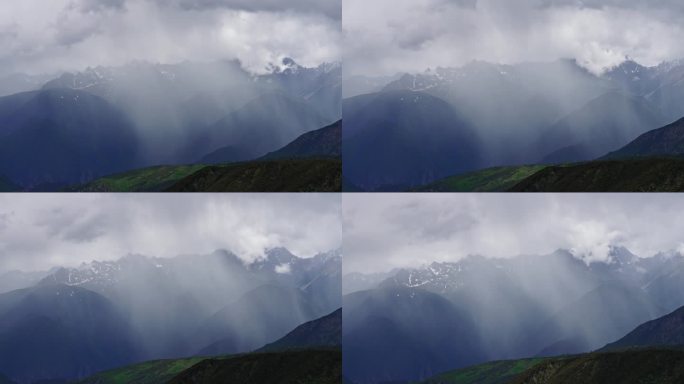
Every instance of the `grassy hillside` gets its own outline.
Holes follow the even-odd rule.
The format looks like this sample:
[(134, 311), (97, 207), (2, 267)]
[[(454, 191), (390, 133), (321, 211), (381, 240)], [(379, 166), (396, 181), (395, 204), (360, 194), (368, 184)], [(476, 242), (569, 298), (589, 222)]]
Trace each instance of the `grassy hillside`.
[(103, 372), (81, 381), (76, 384), (126, 384), (130, 383), (143, 384), (157, 384), (166, 382), (180, 373), (203, 360), (205, 358), (191, 358), (187, 359), (165, 360), (152, 361)]
[(168, 382), (170, 384), (203, 384), (226, 383), (257, 384), (339, 384), (342, 380), (342, 355), (339, 349), (323, 350), (294, 351), (275, 353), (256, 353), (225, 359), (207, 359), (186, 370)]
[(211, 358), (203, 357), (152, 361), (103, 372), (73, 384), (127, 384), (131, 383), (142, 384), (182, 383), (202, 384), (207, 383), (278, 384), (282, 383), (313, 384), (339, 384), (341, 380), (341, 366), (342, 362), (341, 351), (335, 348), (326, 349), (255, 353)]
[(684, 159), (676, 158), (646, 158), (644, 159), (609, 160), (602, 160), (563, 166), (550, 166), (534, 174), (512, 187), (509, 191), (516, 192), (671, 192), (684, 191)]
[(531, 359), (492, 362), (441, 374), (422, 383), (422, 384), (572, 384), (578, 383), (587, 384), (607, 384), (611, 383), (632, 384), (664, 384), (684, 382), (684, 351), (675, 349), (645, 349), (603, 353), (593, 353), (553, 358)]
[(16, 185), (4, 176), (0, 175), (0, 192), (14, 192), (19, 191), (22, 189)]
[(543, 359), (523, 359), (521, 360), (511, 360), (491, 362), (441, 374), (423, 382), (423, 384), (500, 384), (506, 383), (518, 375), (544, 361)]
[(526, 178), (547, 167), (543, 165), (524, 165), (521, 166), (495, 167), (446, 178), (416, 189), (417, 192), (498, 192), (507, 190)]
[(98, 179), (84, 185), (67, 188), (66, 191), (79, 192), (158, 192), (163, 191), (204, 192), (335, 192), (341, 190), (341, 160), (333, 158), (319, 158), (317, 159), (302, 159), (255, 161), (212, 166), (200, 165), (160, 166), (135, 170)]
[(181, 165), (179, 166), (159, 166), (135, 170), (102, 178), (81, 186), (71, 188), (67, 189), (71, 191), (88, 192), (153, 192), (162, 191), (171, 186), (183, 178), (188, 176), (196, 172), (205, 167), (204, 165)]
[(340, 159), (289, 159), (291, 160), (257, 161), (206, 167), (182, 179), (166, 190), (173, 192), (334, 192), (341, 191), (342, 165)]

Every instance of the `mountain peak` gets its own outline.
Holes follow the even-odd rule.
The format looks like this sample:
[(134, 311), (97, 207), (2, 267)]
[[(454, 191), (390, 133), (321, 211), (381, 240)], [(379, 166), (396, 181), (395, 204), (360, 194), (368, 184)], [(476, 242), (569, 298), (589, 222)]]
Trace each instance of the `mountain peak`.
[(626, 247), (620, 246), (616, 246), (610, 245), (608, 254), (609, 258), (609, 263), (621, 265), (628, 264), (632, 264), (638, 261), (639, 257), (629, 251)]

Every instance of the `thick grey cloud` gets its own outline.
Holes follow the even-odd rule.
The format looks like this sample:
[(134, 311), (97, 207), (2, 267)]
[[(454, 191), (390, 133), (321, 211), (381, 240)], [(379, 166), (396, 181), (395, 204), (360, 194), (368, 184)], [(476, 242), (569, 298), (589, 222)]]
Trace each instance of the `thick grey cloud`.
[(550, 61), (560, 58), (575, 58), (581, 64), (595, 73), (620, 63), (628, 56), (646, 65), (655, 65), (663, 61), (684, 58), (684, 47), (680, 43), (684, 38), (684, 29), (680, 22), (684, 14), (684, 3), (676, 0), (659, 0), (646, 2), (633, 0), (484, 0), (468, 1), (433, 0), (344, 0), (343, 21), (345, 31), (344, 52), (345, 69), (348, 74), (392, 74), (396, 72), (415, 72), (438, 66), (458, 66), (473, 60), (481, 60), (503, 63), (514, 63), (528, 61)]
[(278, 62), (282, 57), (294, 57), (300, 64), (312, 66), (322, 62), (339, 60), (341, 29), (339, 0), (304, 0), (286, 1), (264, 0), (204, 0), (36, 0), (0, 2), (0, 75), (16, 72), (41, 73), (52, 73), (64, 70), (77, 70), (96, 65), (119, 65), (136, 60), (167, 63), (186, 61), (206, 61), (238, 58), (250, 71), (261, 72), (270, 63)]
[(606, 260), (610, 246), (624, 246), (643, 258), (671, 250), (684, 251), (684, 216), (675, 213), (684, 209), (684, 197), (679, 195), (626, 194), (346, 194), (343, 201), (344, 230), (345, 272), (384, 272), (396, 267), (414, 267), (435, 261), (453, 261), (471, 255), (508, 258), (523, 254), (548, 254), (560, 248), (572, 250), (577, 256), (589, 260)]
[(341, 247), (341, 199), (339, 195), (313, 194), (271, 194), (119, 195), (112, 194), (88, 195), (50, 194), (41, 195), (6, 194), (0, 197), (0, 248), (0, 272), (16, 269), (29, 270), (47, 269), (56, 266), (74, 266), (93, 260), (113, 260), (129, 254), (139, 254), (161, 257), (171, 257), (183, 254), (205, 254), (218, 249), (229, 249), (246, 260), (252, 260), (263, 255), (264, 250), (275, 247), (286, 247), (299, 256), (306, 257)]
[[(176, 4), (187, 9), (207, 9), (226, 8), (239, 9), (249, 11), (275, 11), (316, 12), (324, 14), (333, 19), (340, 20), (341, 16), (341, 0), (330, 0), (176, 0)], [(168, 5), (170, 3), (174, 3), (167, 0), (157, 0), (157, 2)]]

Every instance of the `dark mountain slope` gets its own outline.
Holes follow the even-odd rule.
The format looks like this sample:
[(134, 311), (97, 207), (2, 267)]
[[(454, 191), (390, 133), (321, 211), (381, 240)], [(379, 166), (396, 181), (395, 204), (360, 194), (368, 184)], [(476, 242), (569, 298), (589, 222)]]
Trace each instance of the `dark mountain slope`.
[(56, 185), (83, 182), (105, 175), (139, 166), (136, 136), (131, 122), (119, 111), (100, 98), (85, 92), (63, 89), (56, 89), (9, 96), (0, 100), (0, 105), (15, 103), (20, 106), (7, 113), (0, 113), (0, 173), (24, 188), (34, 188), (43, 184)]
[(551, 355), (586, 352), (596, 349), (628, 332), (636, 326), (660, 315), (660, 309), (656, 307), (646, 295), (638, 290), (610, 284), (601, 286), (568, 305), (543, 324), (538, 327), (534, 343)]
[(473, 129), (461, 119), (450, 105), (441, 99), (421, 92), (405, 91), (390, 91), (372, 95), (364, 95), (343, 101), (345, 120), (343, 134), (344, 177), (355, 185), (370, 190), (385, 188), (402, 189), (430, 182), (440, 178), (474, 169), (480, 165), (478, 140)]
[(189, 149), (198, 150), (205, 148), (204, 153), (224, 147), (232, 147), (244, 152), (240, 154), (249, 158), (256, 158), (285, 145), (304, 133), (321, 127), (329, 123), (310, 106), (283, 93), (268, 93), (257, 98), (209, 127), (206, 133), (191, 143)]
[(206, 167), (182, 179), (166, 190), (170, 192), (330, 192), (341, 191), (341, 182), (342, 164), (340, 160), (330, 159), (289, 159), (291, 160), (258, 161)]
[(672, 156), (679, 156), (684, 155), (684, 118), (677, 121), (664, 127), (647, 132), (643, 134), (625, 146), (616, 151), (610, 153), (603, 158), (608, 159), (615, 159), (635, 157)]
[(659, 126), (664, 123), (656, 108), (643, 98), (627, 95), (617, 92), (609, 92), (591, 101), (578, 110), (565, 117), (547, 129), (539, 143), (539, 153), (548, 153), (544, 161), (548, 163), (582, 161), (593, 159), (610, 151), (621, 147), (641, 134)]
[(618, 340), (605, 346), (602, 350), (616, 350), (634, 347), (675, 346), (684, 346), (684, 307), (669, 314), (654, 320), (644, 323), (625, 336)]
[(472, 320), (447, 300), (438, 295), (421, 290), (394, 286), (387, 286), (374, 290), (357, 292), (344, 296), (344, 306), (343, 349), (345, 364), (345, 376), (358, 383), (372, 383), (386, 381), (398, 381), (415, 380), (428, 377), (446, 369), (473, 364), (484, 359)]
[(649, 158), (645, 159), (607, 160), (601, 160), (564, 166), (549, 166), (523, 180), (508, 191), (515, 192), (671, 192), (684, 191), (684, 160), (675, 158)]
[(321, 318), (305, 323), (299, 326), (282, 338), (261, 348), (259, 351), (273, 351), (284, 350), (293, 348), (320, 347), (324, 346), (329, 347), (341, 347), (342, 327), (342, 309), (339, 309), (334, 312)]
[(294, 351), (275, 353), (258, 353), (222, 359), (211, 359), (205, 360), (184, 371), (167, 383), (171, 384), (202, 384), (225, 383), (258, 384), (339, 384), (342, 380), (342, 358), (339, 350), (309, 350), (307, 351)]
[(300, 136), (292, 142), (279, 150), (272, 152), (262, 157), (263, 160), (314, 157), (337, 157), (341, 156), (342, 122), (341, 120), (329, 126), (314, 131), (308, 132)]
[(253, 156), (250, 151), (243, 148), (237, 148), (232, 146), (228, 146), (217, 149), (199, 159), (198, 163), (205, 164), (216, 164), (231, 163), (235, 162), (251, 160)]
[[(341, 157), (341, 120), (332, 125), (302, 134), (293, 141), (279, 149), (263, 156), (258, 160), (267, 160), (320, 157)], [(223, 147), (203, 157), (199, 162), (205, 164), (219, 164), (250, 160), (249, 152), (239, 148), (231, 147)]]
[(130, 363), (136, 359), (138, 355), (133, 333), (108, 300), (99, 294), (80, 288), (61, 285), (41, 285), (33, 288), (9, 292), (0, 296), (0, 371), (20, 383), (59, 378), (70, 379), (82, 377), (97, 371)]
[(212, 355), (244, 352), (253, 350), (287, 334), (290, 330), (307, 321), (320, 317), (301, 290), (275, 285), (264, 285), (245, 294), (238, 300), (222, 309), (207, 320), (198, 331), (195, 339), (200, 346), (199, 355)]

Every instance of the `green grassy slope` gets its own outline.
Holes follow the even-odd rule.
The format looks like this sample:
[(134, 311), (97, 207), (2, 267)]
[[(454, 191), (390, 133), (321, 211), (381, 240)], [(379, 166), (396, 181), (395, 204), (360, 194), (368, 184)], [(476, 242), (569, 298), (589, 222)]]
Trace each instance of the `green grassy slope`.
[(0, 192), (16, 192), (21, 190), (21, 188), (16, 185), (4, 176), (0, 175)]
[(170, 384), (203, 384), (226, 383), (255, 384), (338, 384), (342, 382), (342, 357), (340, 349), (331, 349), (329, 350), (317, 350), (293, 351), (274, 353), (256, 353), (225, 359), (207, 359), (186, 370), (168, 382)]
[(211, 358), (201, 357), (184, 359), (151, 361), (108, 371), (97, 374), (73, 384), (127, 384), (131, 383), (142, 384), (184, 383), (200, 384), (205, 383), (278, 384), (282, 383), (313, 384), (339, 384), (341, 380), (341, 366), (342, 362), (341, 351), (335, 348), (291, 351), (255, 353)]
[(182, 179), (196, 172), (205, 167), (205, 165), (182, 165), (180, 166), (159, 166), (140, 169), (101, 178), (81, 186), (66, 189), (70, 191), (87, 192), (153, 192), (162, 191)]
[(257, 161), (206, 167), (184, 178), (166, 190), (172, 192), (337, 192), (341, 191), (342, 168), (340, 159), (298, 159), (267, 161)]
[(76, 384), (126, 384), (130, 383), (143, 384), (155, 384), (164, 383), (171, 379), (183, 371), (202, 361), (205, 358), (187, 358), (189, 359), (166, 360), (160, 360), (147, 362), (103, 372), (81, 381)]
[(202, 165), (160, 166), (135, 170), (98, 179), (84, 185), (67, 188), (66, 191), (75, 192), (158, 192), (163, 191), (182, 192), (334, 192), (341, 191), (341, 160), (334, 158), (311, 158), (309, 159), (294, 159), (244, 162), (210, 166)]
[(547, 167), (543, 165), (525, 165), (523, 166), (510, 166), (489, 168), (456, 176), (452, 176), (418, 188), (414, 191), (421, 192), (498, 192), (507, 190), (526, 178)]
[(511, 360), (491, 362), (450, 372), (443, 373), (423, 382), (422, 384), (497, 384), (506, 383), (518, 375), (544, 361), (543, 359), (524, 359), (520, 360)]
[(423, 384), (599, 384), (667, 384), (684, 382), (684, 351), (679, 349), (641, 349), (602, 353), (592, 353), (552, 358), (541, 358), (491, 362), (441, 374), (421, 383)]
[(669, 192), (684, 191), (684, 159), (676, 158), (641, 158), (639, 159), (613, 160), (602, 160), (563, 166), (550, 166), (534, 174), (512, 187), (509, 191), (516, 192)]

